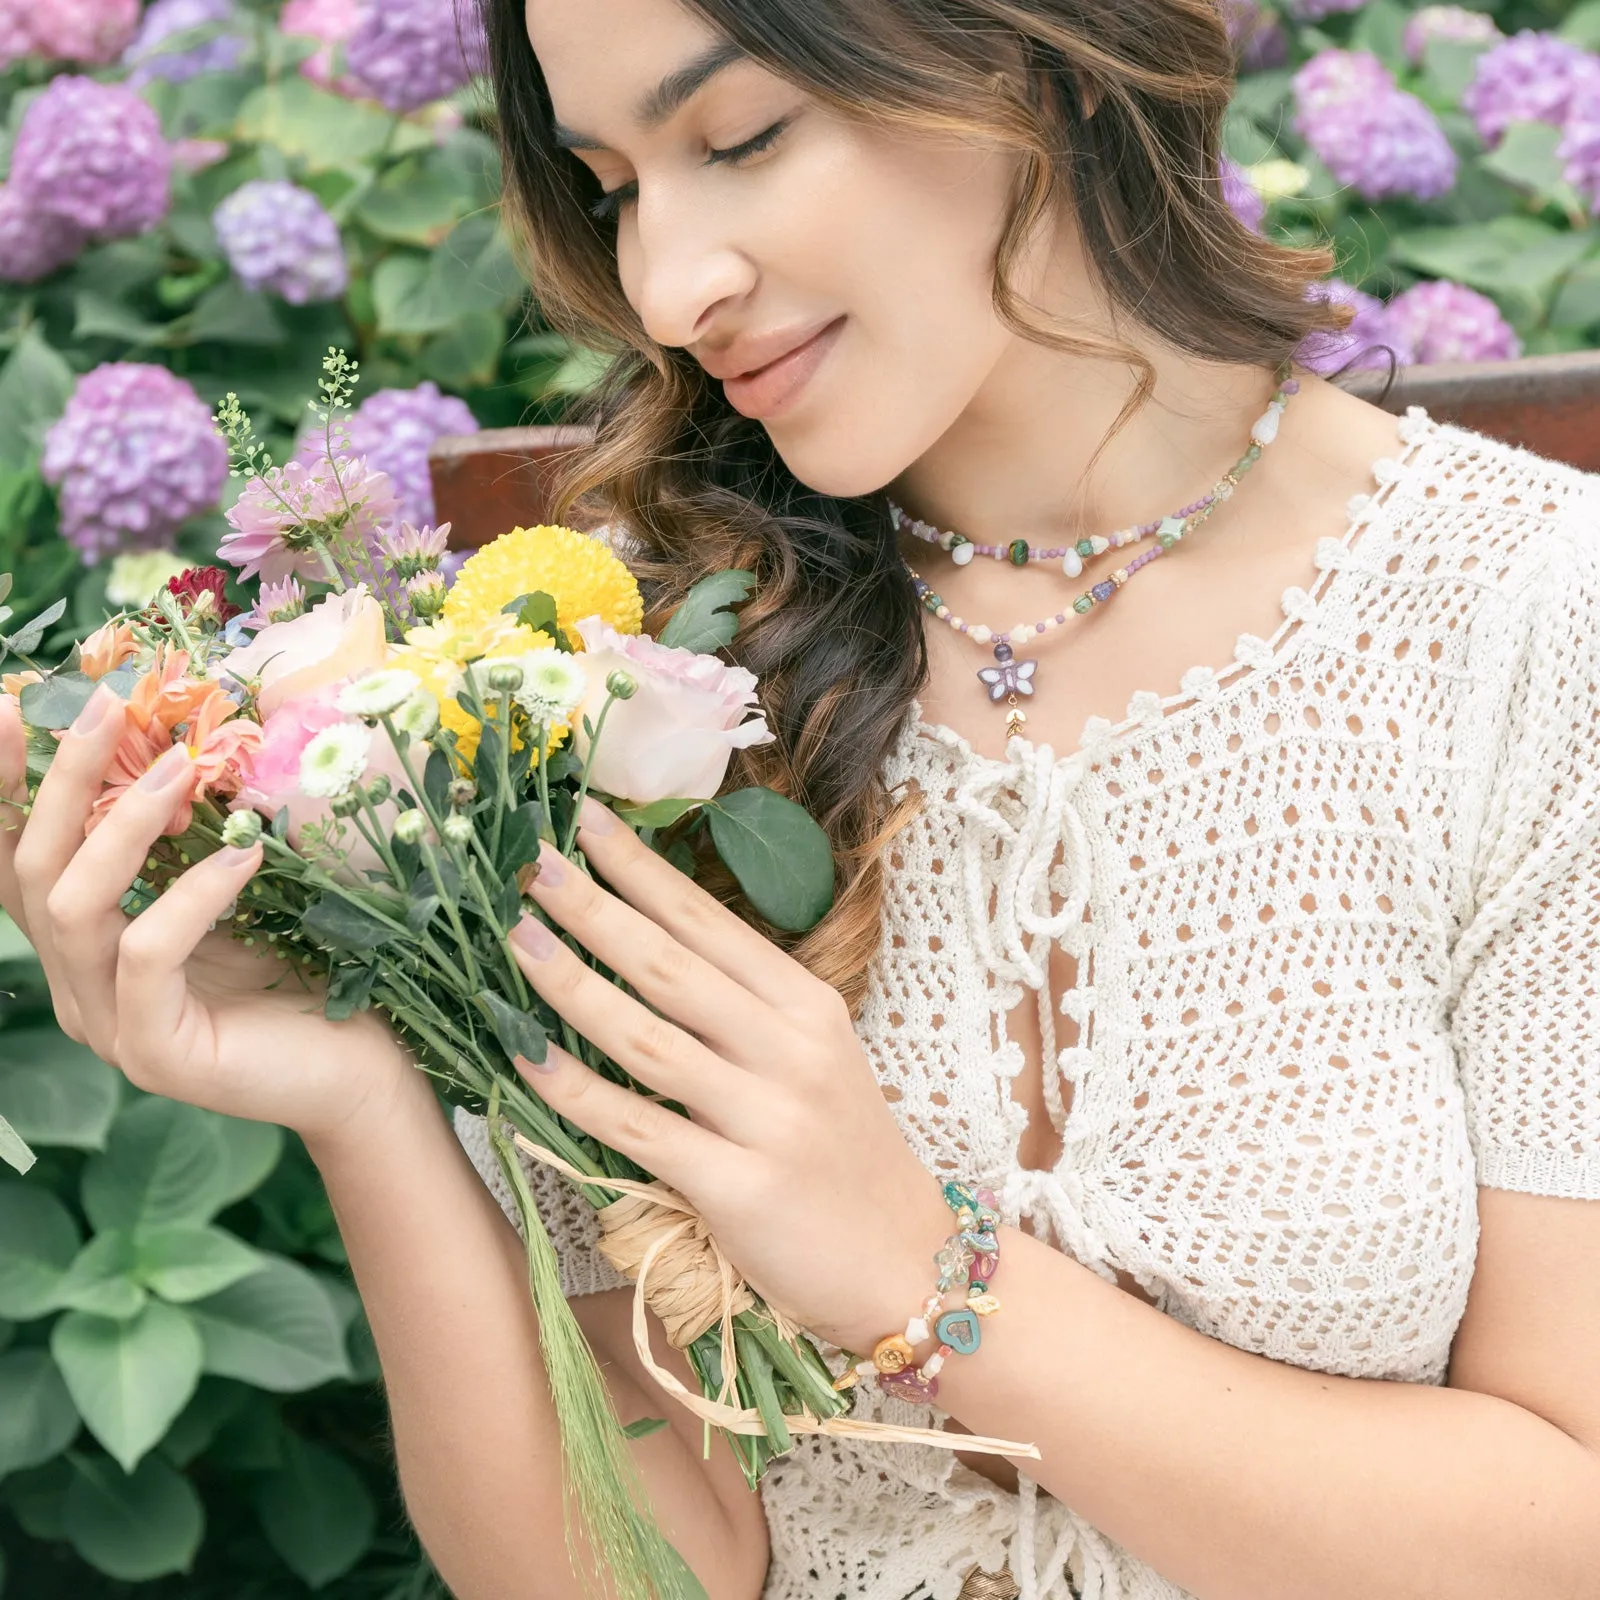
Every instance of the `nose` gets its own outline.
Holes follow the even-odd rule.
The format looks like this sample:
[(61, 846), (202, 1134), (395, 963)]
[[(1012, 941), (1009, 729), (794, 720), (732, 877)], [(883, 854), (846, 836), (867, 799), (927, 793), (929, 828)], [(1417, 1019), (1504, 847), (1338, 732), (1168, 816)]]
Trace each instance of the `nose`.
[(719, 310), (738, 303), (753, 290), (758, 275), (752, 258), (736, 244), (717, 208), (695, 203), (683, 186), (663, 184), (648, 188), (642, 185), (628, 238), (619, 241), (619, 271), (624, 288), (650, 338), (663, 346), (686, 347), (704, 335)]

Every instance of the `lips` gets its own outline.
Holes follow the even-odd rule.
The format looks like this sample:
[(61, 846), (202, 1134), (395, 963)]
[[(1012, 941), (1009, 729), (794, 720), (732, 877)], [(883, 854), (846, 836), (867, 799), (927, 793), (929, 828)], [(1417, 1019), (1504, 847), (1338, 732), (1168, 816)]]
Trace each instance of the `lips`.
[[(739, 345), (730, 348), (733, 362), (724, 357), (720, 364), (725, 396), (734, 409), (753, 419), (770, 419), (792, 405), (830, 352), (845, 324), (842, 316), (813, 330), (796, 341), (793, 336), (772, 340), (768, 350), (774, 350), (761, 365), (753, 365), (750, 356), (741, 354)], [(767, 354), (752, 342), (743, 348), (758, 355)], [(720, 375), (708, 361), (705, 368), (715, 376)]]
[(698, 354), (702, 365), (710, 376), (721, 381), (752, 376), (802, 347), (831, 325), (833, 318), (804, 325), (794, 325), (762, 334), (741, 335), (725, 348)]

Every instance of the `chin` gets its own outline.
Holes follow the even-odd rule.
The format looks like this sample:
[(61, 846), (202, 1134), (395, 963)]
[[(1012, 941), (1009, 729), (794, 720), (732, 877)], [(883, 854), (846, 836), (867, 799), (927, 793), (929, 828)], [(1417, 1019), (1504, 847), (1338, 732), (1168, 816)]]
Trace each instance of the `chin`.
[(769, 428), (774, 448), (796, 479), (817, 493), (841, 499), (868, 495), (885, 489), (920, 453), (908, 444), (901, 450), (863, 415), (851, 419), (834, 412), (823, 425), (809, 428), (798, 426)]

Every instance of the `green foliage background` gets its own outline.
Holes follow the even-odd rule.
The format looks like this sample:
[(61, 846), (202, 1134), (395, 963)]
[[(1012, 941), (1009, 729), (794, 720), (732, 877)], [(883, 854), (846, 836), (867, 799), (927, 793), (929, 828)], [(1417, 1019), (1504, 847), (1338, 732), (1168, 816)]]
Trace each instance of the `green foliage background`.
[[(422, 1597), (441, 1592), (407, 1529), (394, 1487), (376, 1359), (318, 1175), (294, 1138), (141, 1095), (55, 1028), (40, 970), (14, 927), (0, 918), (0, 1111), (42, 1155), (25, 1178), (0, 1168), (0, 1589), (7, 1600), (61, 1595), (166, 1597)], [(99, 622), (106, 570), (85, 569), (57, 533), (55, 499), (37, 471), (41, 439), (81, 374), (105, 360), (157, 360), (186, 377), (209, 403), (235, 389), (285, 455), (330, 344), (361, 359), (365, 391), (431, 379), (467, 400), (486, 427), (552, 419), (596, 374), (595, 359), (540, 328), (497, 218), (500, 171), (476, 90), (457, 97), (460, 125), (438, 138), (428, 115), (404, 118), (315, 89), (295, 69), (308, 48), (274, 32), (272, 0), (254, 0), (255, 48), (238, 70), (148, 89), (170, 137), (226, 139), (226, 159), (179, 181), (171, 218), (144, 236), (97, 247), (40, 286), (0, 286), (0, 570), (16, 574), (16, 624), (65, 594), (73, 632)], [(1225, 136), (1229, 153), (1246, 167), (1288, 157), (1304, 175), (1273, 202), (1267, 226), (1287, 239), (1333, 239), (1345, 278), (1385, 296), (1425, 277), (1452, 277), (1492, 296), (1533, 353), (1600, 344), (1600, 232), (1561, 177), (1553, 130), (1522, 124), (1491, 154), (1457, 106), (1477, 52), (1438, 44), (1415, 71), (1403, 59), (1404, 0), (1371, 0), (1358, 12), (1295, 29), (1290, 66), (1243, 76)], [(1438, 112), (1464, 163), (1456, 189), (1435, 203), (1355, 203), (1289, 132), (1292, 66), (1330, 44), (1372, 49)], [(316, 191), (341, 222), (353, 273), (342, 301), (301, 308), (243, 288), (224, 264), (208, 218), (225, 193), (255, 176), (289, 177)], [(1511, 0), (1490, 9), (1503, 29), (1554, 28), (1586, 48), (1600, 47), (1600, 1)], [(0, 75), (0, 162), (47, 70), (35, 63)], [(220, 507), (181, 530), (183, 553), (208, 559), (222, 528)]]

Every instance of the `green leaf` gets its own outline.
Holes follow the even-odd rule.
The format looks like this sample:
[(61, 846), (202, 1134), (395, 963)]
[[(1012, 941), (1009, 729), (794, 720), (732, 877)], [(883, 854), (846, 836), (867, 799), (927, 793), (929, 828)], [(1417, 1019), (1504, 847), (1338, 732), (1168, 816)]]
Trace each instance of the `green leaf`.
[(1455, 106), (1476, 74), (1478, 58), (1490, 47), (1487, 43), (1445, 39), (1432, 39), (1425, 44), (1422, 65), (1422, 92), (1429, 99), (1439, 106)]
[(79, 1459), (63, 1505), (63, 1526), (68, 1541), (83, 1559), (112, 1578), (127, 1582), (144, 1582), (170, 1573), (189, 1572), (205, 1531), (202, 1503), (191, 1484), (159, 1455), (145, 1460), (131, 1476), (118, 1471), (112, 1463), (96, 1458)]
[(256, 1493), (256, 1508), (267, 1540), (292, 1571), (312, 1589), (320, 1589), (352, 1569), (372, 1545), (377, 1523), (376, 1505), (362, 1480), (342, 1458), (322, 1446), (289, 1434), (284, 1441), (283, 1466), (263, 1480)]
[(1538, 194), (1548, 194), (1564, 184), (1565, 163), (1558, 158), (1557, 151), (1562, 139), (1561, 129), (1539, 122), (1521, 121), (1510, 124), (1501, 143), (1491, 152), (1481, 158), (1482, 167), (1513, 184)]
[(535, 860), (539, 853), (542, 812), (536, 803), (528, 802), (505, 816), (503, 823), (497, 863), (502, 871), (513, 873), (519, 868)]
[(457, 389), (485, 388), (494, 382), (506, 339), (506, 314), (497, 310), (484, 310), (467, 313), (427, 342), (418, 359), (423, 375), (448, 388)]
[(635, 828), (661, 828), (669, 826), (694, 809), (706, 803), (702, 801), (671, 798), (665, 798), (641, 807), (628, 807), (620, 804), (614, 807), (616, 814)]
[(158, 347), (170, 342), (170, 325), (152, 321), (137, 314), (123, 301), (107, 297), (90, 290), (81, 290), (73, 296), (75, 316), (72, 338), (79, 343), (92, 339), (102, 338), (136, 347)]
[(237, 143), (265, 143), (302, 162), (310, 173), (344, 169), (360, 175), (386, 145), (393, 155), (432, 144), (430, 134), (418, 124), (407, 121), (395, 126), (393, 117), (372, 102), (351, 100), (316, 88), (299, 74), (291, 72), (247, 95), (239, 110), (232, 136)]
[(13, 653), (19, 655), (30, 655), (37, 651), (47, 629), (59, 620), (66, 610), (67, 601), (65, 597), (58, 599), (43, 611), (31, 618), (29, 622), (6, 639), (6, 646)]
[(134, 1320), (119, 1321), (77, 1311), (65, 1313), (52, 1330), (51, 1351), (84, 1422), (125, 1471), (131, 1471), (167, 1431), (194, 1393), (201, 1371), (202, 1345), (199, 1333), (187, 1311), (152, 1300)]
[(833, 903), (834, 863), (827, 835), (802, 807), (767, 788), (748, 788), (706, 803), (714, 846), (756, 911), (777, 928), (798, 932), (812, 928), (827, 912)]
[(41, 1316), (52, 1308), (55, 1291), (79, 1247), (79, 1231), (70, 1213), (56, 1197), (41, 1187), (13, 1182), (0, 1182), (0, 1315), (23, 1322)]
[(0, 1067), (0, 1112), (21, 1137), (38, 1146), (93, 1150), (103, 1148), (121, 1099), (121, 1077), (86, 1047), (72, 1040), (53, 1025), (42, 1024), (5, 1031), (5, 1064)]
[(367, 190), (353, 212), (353, 219), (381, 237), (428, 248), (440, 242), (456, 223), (467, 203), (458, 175), (447, 161), (433, 158), (434, 152), (425, 152), (418, 159), (398, 164)]
[(172, 1225), (141, 1231), (134, 1240), (134, 1270), (140, 1281), (166, 1300), (183, 1303), (215, 1294), (263, 1268), (263, 1260), (259, 1253), (234, 1236), (214, 1226)]
[(0, 1159), (20, 1174), (25, 1174), (31, 1169), (37, 1159), (33, 1152), (4, 1117), (0, 1115)]
[(476, 996), (490, 1023), (502, 1048), (510, 1060), (520, 1057), (536, 1064), (544, 1061), (547, 1053), (548, 1037), (544, 1026), (536, 1016), (515, 1008), (492, 990), (483, 990)]
[(332, 1300), (315, 1275), (283, 1257), (266, 1255), (261, 1269), (217, 1294), (194, 1303), (189, 1309), (204, 1340), (204, 1370), (274, 1392), (296, 1392), (351, 1375), (342, 1332)]
[(379, 263), (372, 276), (372, 296), (380, 331), (387, 334), (429, 334), (449, 328), (469, 312), (500, 311), (520, 299), (527, 290), (493, 212), (484, 211), (465, 218), (429, 256), (410, 251), (396, 252)]
[(660, 1431), (668, 1426), (667, 1420), (663, 1418), (645, 1417), (624, 1425), (622, 1431), (630, 1439), (641, 1439)]
[(1556, 30), (1563, 39), (1582, 48), (1600, 51), (1600, 0), (1585, 0), (1571, 9)]
[(1582, 330), (1600, 326), (1600, 257), (1593, 257), (1582, 262), (1565, 278), (1555, 296), (1549, 315), (1552, 328)]
[(711, 574), (694, 584), (659, 635), (660, 644), (706, 653), (716, 651), (730, 644), (737, 630), (737, 619), (727, 608), (745, 601), (755, 585), (754, 574), (738, 569), (730, 569)]
[(135, 1101), (124, 1109), (113, 1126), (104, 1151), (90, 1157), (84, 1168), (81, 1193), (84, 1211), (97, 1229), (125, 1228), (130, 1231), (172, 1223), (202, 1223), (210, 1220), (228, 1200), (229, 1182), (226, 1154), (213, 1115), (191, 1106), (150, 1096)]
[(55, 1306), (119, 1320), (131, 1320), (142, 1311), (148, 1299), (146, 1292), (133, 1278), (134, 1254), (131, 1236), (123, 1230), (113, 1229), (99, 1233), (84, 1245), (56, 1287)]
[(189, 337), (194, 342), (212, 341), (236, 345), (281, 346), (287, 338), (287, 331), (271, 300), (262, 292), (248, 290), (237, 278), (229, 278), (207, 290), (183, 321)]
[(284, 1130), (273, 1124), (212, 1113), (212, 1125), (223, 1152), (223, 1172), (219, 1183), (221, 1209), (249, 1196), (267, 1179), (281, 1158), (285, 1143)]
[(242, 1412), (251, 1399), (252, 1392), (246, 1386), (227, 1379), (203, 1377), (190, 1401), (162, 1439), (158, 1448), (164, 1457), (181, 1469), (209, 1448), (225, 1426)]
[(27, 465), (38, 452), (47, 426), (60, 416), (75, 385), (75, 375), (65, 358), (42, 338), (37, 326), (26, 327), (0, 370), (0, 466), (19, 468)]
[(47, 1352), (39, 1347), (0, 1354), (0, 1477), (53, 1459), (69, 1446), (79, 1430), (79, 1416), (61, 1376)]
[(78, 672), (59, 672), (49, 674), (41, 681), (25, 685), (19, 697), (23, 717), (34, 729), (57, 730), (67, 728), (87, 703), (95, 688), (93, 680)]
[(320, 946), (355, 953), (366, 953), (377, 949), (395, 937), (395, 930), (383, 918), (353, 903), (341, 894), (327, 892), (313, 903), (301, 918), (301, 930)]
[(536, 591), (521, 595), (501, 608), (504, 613), (511, 615), (522, 625), (536, 631), (542, 631), (554, 637), (560, 632), (557, 620), (557, 607), (554, 598), (546, 592)]
[(1403, 41), (1405, 28), (1409, 15), (1409, 8), (1395, 0), (1369, 0), (1359, 11), (1352, 34), (1351, 48), (1369, 51), (1377, 55), (1392, 71), (1404, 71), (1407, 62)]

